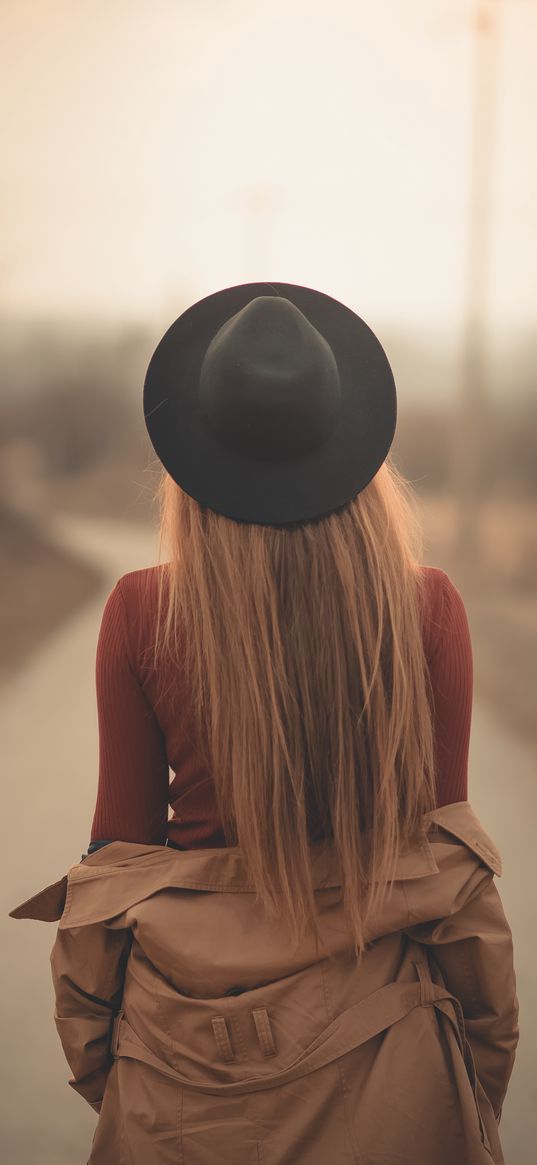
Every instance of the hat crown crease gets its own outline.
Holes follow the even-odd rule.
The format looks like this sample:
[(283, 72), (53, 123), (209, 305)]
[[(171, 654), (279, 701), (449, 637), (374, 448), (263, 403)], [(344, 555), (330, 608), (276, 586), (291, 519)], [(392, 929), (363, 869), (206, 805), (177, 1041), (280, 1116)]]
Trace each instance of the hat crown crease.
[(337, 363), (330, 345), (299, 309), (286, 298), (259, 296), (252, 300), (220, 327), (208, 345), (200, 370), (200, 399), (206, 419), (219, 440), (244, 456), (267, 459), (296, 456), (316, 448), (331, 435), (341, 408), (341, 388)]

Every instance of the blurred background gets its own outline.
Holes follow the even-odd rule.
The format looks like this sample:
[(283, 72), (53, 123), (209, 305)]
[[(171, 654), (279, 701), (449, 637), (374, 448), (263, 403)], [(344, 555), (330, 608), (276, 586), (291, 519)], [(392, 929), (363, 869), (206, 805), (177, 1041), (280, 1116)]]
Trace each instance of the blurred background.
[(3, 0), (0, 79), (3, 174), (0, 183), (0, 506), (1, 726), (4, 758), (4, 1026), (10, 1048), (2, 1094), (5, 1162), (75, 1165), (86, 1160), (96, 1116), (65, 1084), (69, 1073), (54, 1030), (47, 956), (55, 935), (45, 924), (6, 920), (7, 911), (66, 870), (87, 846), (96, 793), (98, 747), (94, 684), (95, 648), (104, 601), (120, 575), (157, 561), (154, 497), (158, 466), (143, 421), (142, 388), (147, 363), (164, 330), (191, 303), (223, 286), (248, 281), (281, 280), (314, 286), (344, 301), (369, 323), (388, 352), (398, 387), (398, 428), (391, 452), (417, 493), (427, 536), (426, 561), (446, 570), (463, 594), (474, 649), (474, 700), (468, 797), (502, 852), (505, 868), (499, 887), (514, 938), (521, 1012), (519, 1053), (501, 1120), (506, 1163), (526, 1165), (537, 1136), (535, 914), (531, 894), (536, 813), (537, 479), (537, 172), (534, 129), (537, 115), (537, 0), (294, 0), (92, 0)]

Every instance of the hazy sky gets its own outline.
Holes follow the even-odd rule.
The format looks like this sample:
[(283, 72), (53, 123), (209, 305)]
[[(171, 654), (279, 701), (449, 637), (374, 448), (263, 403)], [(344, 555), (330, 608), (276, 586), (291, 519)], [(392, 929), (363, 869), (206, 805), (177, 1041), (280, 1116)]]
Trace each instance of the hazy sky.
[[(472, 118), (473, 0), (292, 0), (2, 0), (1, 99), (2, 138), (0, 305), (4, 317), (48, 314), (171, 321), (187, 303), (224, 286), (253, 279), (286, 280), (318, 287), (349, 303), (374, 326), (382, 319), (403, 327), (459, 329), (464, 314)], [(492, 328), (534, 324), (537, 298), (537, 187), (535, 153), (537, 110), (537, 0), (489, 0), (487, 7), (498, 11), (499, 46), (489, 261), (486, 312)]]

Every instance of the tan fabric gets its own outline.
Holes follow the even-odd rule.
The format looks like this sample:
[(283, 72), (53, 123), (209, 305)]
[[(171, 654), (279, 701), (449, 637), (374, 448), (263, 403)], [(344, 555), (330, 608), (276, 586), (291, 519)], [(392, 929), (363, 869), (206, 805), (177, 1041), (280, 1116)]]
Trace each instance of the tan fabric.
[(60, 920), (50, 957), (56, 1002), (54, 1018), (73, 1077), (68, 1082), (100, 1115), (87, 1165), (249, 1165), (433, 1165), (505, 1165), (497, 1126), (514, 1063), (519, 1032), (512, 936), (494, 880), (502, 871), (500, 854), (467, 801), (454, 803), (427, 815), (427, 840), (400, 855), (393, 890), (370, 932), (373, 944), (357, 969), (342, 915), (337, 864), (330, 840), (311, 844), (311, 858), (324, 951), (310, 938), (293, 951), (284, 928), (265, 922), (244, 874), (239, 848), (189, 850), (114, 842), (86, 857), (62, 878), (10, 912), (12, 916)]

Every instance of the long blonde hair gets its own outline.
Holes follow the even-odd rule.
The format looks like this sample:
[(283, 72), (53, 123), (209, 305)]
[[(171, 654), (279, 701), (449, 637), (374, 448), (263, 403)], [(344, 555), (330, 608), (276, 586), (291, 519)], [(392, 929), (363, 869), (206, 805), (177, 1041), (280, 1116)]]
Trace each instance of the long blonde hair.
[(228, 845), (238, 845), (265, 916), (287, 925), (296, 944), (311, 926), (319, 942), (315, 897), (311, 876), (311, 821), (317, 820), (337, 855), (344, 909), (358, 962), (367, 947), (367, 919), (382, 905), (392, 885), (399, 852), (423, 833), (422, 815), (436, 806), (431, 686), (424, 652), (421, 619), (424, 572), (421, 565), (423, 534), (413, 490), (388, 457), (370, 483), (345, 506), (323, 518), (286, 528), (236, 522), (195, 502), (163, 469), (155, 495), (160, 514), (160, 558), (165, 544), (171, 557), (160, 569), (154, 658), (174, 667), (192, 704), (201, 755), (213, 778), (219, 815)]

